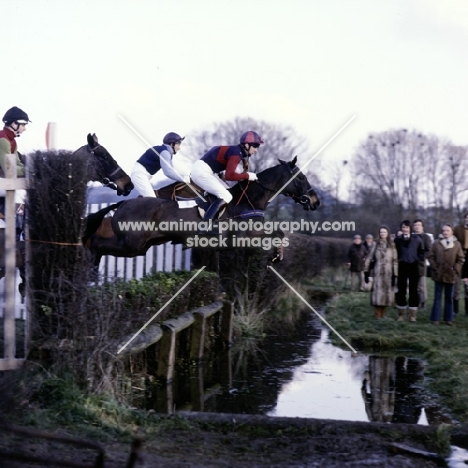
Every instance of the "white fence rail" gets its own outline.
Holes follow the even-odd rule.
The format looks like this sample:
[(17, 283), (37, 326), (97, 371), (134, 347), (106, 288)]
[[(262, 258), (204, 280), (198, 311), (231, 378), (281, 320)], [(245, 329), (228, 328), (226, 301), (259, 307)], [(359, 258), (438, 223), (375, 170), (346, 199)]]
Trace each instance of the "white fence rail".
[[(5, 190), (5, 225), (4, 230), (5, 234), (4, 257), (5, 275), (3, 282), (2, 304), (0, 306), (3, 329), (0, 351), (0, 371), (17, 369), (23, 364), (26, 354), (28, 331), (28, 322), (26, 318), (25, 306), (21, 304), (17, 291), (18, 277), (16, 269), (16, 247), (15, 218), (16, 214), (15, 203), (15, 191), (26, 189), (26, 179), (16, 179), (16, 155), (10, 154), (5, 156), (5, 162), (6, 168), (5, 172), (6, 178), (0, 178), (0, 190)], [(17, 350), (17, 344), (19, 336), (18, 329), (22, 328), (24, 350)], [(20, 327), (17, 323), (18, 316), (23, 309), (23, 322)]]

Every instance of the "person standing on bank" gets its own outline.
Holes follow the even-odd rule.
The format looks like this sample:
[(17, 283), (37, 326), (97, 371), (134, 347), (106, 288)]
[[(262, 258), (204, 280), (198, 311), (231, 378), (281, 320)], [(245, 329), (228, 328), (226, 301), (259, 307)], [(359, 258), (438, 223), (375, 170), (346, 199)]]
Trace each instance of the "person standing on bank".
[[(468, 262), (468, 211), (464, 215), (464, 223), (459, 225), (455, 226), (454, 231), (454, 235), (460, 243), (462, 247), (465, 257), (465, 262)], [(461, 289), (460, 278), (457, 278), (454, 285), (454, 315), (458, 314), (459, 310), (459, 302), (461, 293)], [(465, 315), (468, 316), (468, 284), (463, 281), (464, 289), (464, 305)]]
[(441, 309), (442, 295), (444, 292), (444, 320), (447, 325), (451, 326), (453, 321), (453, 293), (454, 283), (460, 275), (464, 260), (463, 250), (461, 245), (453, 234), (453, 227), (449, 224), (445, 224), (442, 228), (442, 238), (434, 242), (428, 257), (430, 264), (435, 287), (434, 294), (434, 300), (430, 320), (433, 325), (438, 325), (439, 323)]
[(418, 218), (413, 221), (413, 230), (414, 234), (419, 235), (423, 243), (424, 251), (424, 263), (420, 265), (420, 275), (418, 283), (418, 289), (419, 303), (418, 307), (420, 310), (424, 310), (426, 305), (427, 297), (427, 285), (426, 281), (427, 271), (428, 257), (432, 243), (432, 239), (428, 234), (424, 232), (424, 224), (422, 220)]
[[(366, 258), (374, 248), (375, 246), (374, 238), (372, 234), (367, 234), (365, 237), (364, 247), (366, 252)], [(371, 291), (372, 289), (372, 284), (373, 280), (372, 276), (368, 276), (368, 282), (364, 282), (364, 290), (367, 291)]]
[(163, 145), (153, 147), (148, 149), (137, 161), (134, 165), (131, 172), (131, 179), (136, 189), (141, 196), (146, 197), (156, 197), (154, 189), (151, 183), (151, 179), (158, 171), (162, 171), (165, 176), (173, 181), (180, 182), (190, 183), (190, 177), (187, 175), (179, 174), (174, 167), (172, 159), (175, 154), (180, 150), (181, 143), (185, 138), (174, 132), (170, 132), (163, 137)]
[(372, 275), (373, 279), (370, 301), (374, 309), (375, 319), (385, 318), (386, 308), (395, 306), (395, 297), (394, 288), (396, 279), (398, 276), (398, 255), (388, 227), (383, 224), (379, 229), (379, 236), (372, 249), (367, 256), (365, 260), (365, 281), (369, 282), (369, 276)]
[(361, 292), (365, 290), (364, 285), (364, 270), (365, 264), (366, 250), (362, 242), (362, 239), (360, 235), (355, 235), (353, 238), (353, 242), (348, 250), (348, 261), (347, 266), (349, 266), (351, 278), (350, 283), (350, 291), (353, 292), (355, 288), (355, 282), (357, 285), (357, 289)]
[[(409, 318), (410, 322), (416, 322), (416, 318), (419, 304), (418, 287), (419, 278), (421, 277), (420, 266), (424, 261), (424, 249), (423, 242), (419, 235), (411, 234), (411, 224), (409, 220), (405, 220), (401, 222), (400, 227), (402, 234), (396, 237), (395, 242), (399, 260), (398, 267), (398, 275), (396, 299), (398, 314), (398, 321), (404, 321), (407, 305), (409, 309)], [(407, 299), (407, 288), (410, 296)]]
[[(214, 219), (223, 206), (232, 201), (232, 196), (223, 182), (218, 175), (224, 171), (224, 181), (238, 181), (242, 180), (257, 181), (257, 175), (252, 172), (247, 172), (249, 158), (257, 153), (259, 146), (265, 143), (260, 136), (254, 131), (246, 131), (240, 138), (239, 145), (229, 146), (216, 146), (212, 148), (199, 160), (192, 166), (191, 177), (194, 183), (204, 190), (211, 194), (216, 196), (217, 198), (208, 208), (205, 213), (204, 220)], [(243, 164), (239, 169), (239, 163)]]

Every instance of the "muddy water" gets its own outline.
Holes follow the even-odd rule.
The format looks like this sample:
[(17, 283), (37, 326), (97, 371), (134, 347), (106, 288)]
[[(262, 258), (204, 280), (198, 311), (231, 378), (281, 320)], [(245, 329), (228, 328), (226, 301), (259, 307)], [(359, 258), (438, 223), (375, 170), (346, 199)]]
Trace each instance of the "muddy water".
[(315, 317), (307, 316), (294, 333), (282, 330), (275, 334), (270, 334), (263, 341), (247, 340), (222, 353), (215, 353), (200, 366), (179, 366), (173, 382), (153, 392), (146, 406), (164, 412), (176, 412), (182, 410), (228, 413), (261, 414), (276, 416), (307, 417), (356, 421), (401, 422), (416, 424), (433, 424), (441, 422), (441, 412), (433, 405), (429, 408), (425, 407), (421, 386), (423, 378), (424, 363), (417, 359), (400, 355), (389, 356), (360, 355), (353, 359), (350, 351), (333, 346), (330, 342), (328, 332)]
[(323, 329), (319, 340), (311, 345), (310, 355), (306, 363), (296, 368), (290, 382), (283, 384), (275, 408), (267, 414), (274, 416), (289, 416), (360, 421), (387, 422), (402, 422), (416, 424), (428, 424), (427, 417), (423, 407), (420, 383), (423, 377), (422, 373), (424, 366), (422, 361), (413, 358), (363, 355), (353, 358), (350, 351), (345, 351), (332, 345), (328, 339), (329, 331)]
[[(400, 422), (425, 425), (451, 421), (449, 416), (422, 394), (424, 364), (421, 360), (399, 354), (392, 356), (367, 355), (361, 354), (353, 358), (350, 351), (333, 346), (329, 339), (329, 333), (315, 317), (308, 317), (295, 332), (286, 333), (282, 330), (268, 336), (263, 341), (247, 340), (222, 353), (215, 353), (200, 366), (178, 365), (174, 381), (163, 387), (156, 388), (146, 400), (146, 408), (165, 413), (190, 410), (195, 411), (226, 413), (262, 414), (272, 416), (304, 417), (355, 421)], [(447, 461), (449, 468), (465, 467), (468, 462), (468, 451), (452, 446), (452, 455)]]

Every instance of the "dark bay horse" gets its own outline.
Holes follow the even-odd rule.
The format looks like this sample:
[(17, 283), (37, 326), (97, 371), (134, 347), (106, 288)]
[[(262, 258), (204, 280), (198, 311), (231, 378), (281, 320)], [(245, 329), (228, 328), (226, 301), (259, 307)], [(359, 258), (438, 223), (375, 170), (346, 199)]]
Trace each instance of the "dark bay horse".
[[(86, 230), (83, 240), (84, 245), (93, 253), (96, 267), (104, 254), (119, 257), (132, 257), (145, 254), (150, 247), (168, 242), (184, 244), (188, 246), (198, 233), (194, 227), (203, 220), (197, 207), (180, 208), (178, 202), (169, 199), (140, 197), (109, 206), (88, 217)], [(234, 197), (218, 220), (232, 220), (241, 221), (250, 218), (261, 220), (270, 199), (278, 192), (291, 198), (302, 205), (304, 210), (315, 210), (321, 203), (305, 176), (296, 165), (297, 156), (290, 162), (280, 161), (280, 164), (258, 173), (258, 182), (241, 181), (229, 190)], [(260, 236), (265, 233), (249, 230), (248, 236)], [(160, 229), (163, 224), (168, 225), (173, 222), (173, 229)], [(115, 210), (113, 217), (104, 218), (111, 210)], [(228, 232), (231, 239), (235, 233), (232, 229)], [(277, 233), (280, 238), (282, 233)]]
[[(134, 187), (129, 176), (119, 165), (104, 146), (100, 145), (96, 134), (87, 134), (87, 144), (77, 149), (74, 154), (82, 156), (87, 163), (87, 176), (89, 181), (97, 181), (101, 183), (105, 186), (117, 191), (117, 195), (128, 196)], [(24, 296), (25, 271), (24, 257), (25, 257), (25, 241), (17, 241), (16, 250), (16, 265), (19, 270), (22, 282), (19, 285), (19, 290)], [(5, 276), (5, 234), (4, 229), (0, 229), (0, 279)]]
[(134, 187), (130, 178), (110, 154), (104, 146), (100, 145), (96, 134), (87, 134), (87, 144), (77, 149), (74, 154), (82, 155), (84, 159), (88, 162), (87, 166), (88, 172), (88, 180), (93, 181), (97, 181), (101, 183), (105, 186), (117, 191), (118, 195), (128, 196)]

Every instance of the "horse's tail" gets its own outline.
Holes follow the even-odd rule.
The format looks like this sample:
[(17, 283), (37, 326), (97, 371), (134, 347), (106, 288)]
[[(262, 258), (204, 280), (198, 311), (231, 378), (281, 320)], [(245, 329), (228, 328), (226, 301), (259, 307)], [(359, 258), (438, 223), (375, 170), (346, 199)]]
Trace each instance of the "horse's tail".
[(84, 232), (82, 239), (83, 244), (86, 244), (90, 237), (94, 234), (101, 224), (105, 215), (106, 215), (111, 211), (117, 209), (125, 200), (116, 203), (102, 209), (95, 213), (92, 213), (87, 216), (85, 220), (86, 224)]

